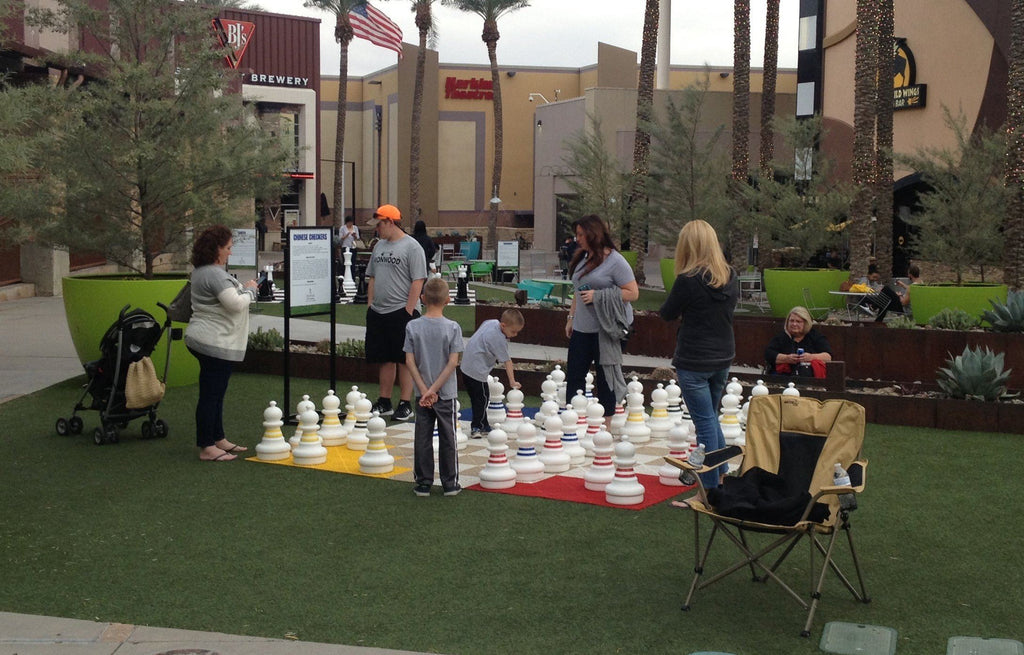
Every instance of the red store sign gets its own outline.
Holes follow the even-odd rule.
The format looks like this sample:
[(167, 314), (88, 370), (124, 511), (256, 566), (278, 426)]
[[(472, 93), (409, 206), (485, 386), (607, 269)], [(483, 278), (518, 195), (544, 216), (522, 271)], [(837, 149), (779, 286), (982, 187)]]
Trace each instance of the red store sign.
[(452, 77), (447, 77), (445, 84), (445, 99), (472, 99), (493, 100), (493, 84), (491, 80), (483, 78), (459, 79)]

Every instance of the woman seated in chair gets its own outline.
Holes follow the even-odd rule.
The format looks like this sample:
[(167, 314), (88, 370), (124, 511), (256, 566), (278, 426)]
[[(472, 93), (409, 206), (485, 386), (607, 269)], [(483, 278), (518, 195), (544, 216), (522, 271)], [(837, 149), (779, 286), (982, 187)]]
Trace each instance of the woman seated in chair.
[(765, 355), (768, 374), (794, 375), (821, 378), (825, 377), (825, 363), (832, 360), (830, 345), (826, 338), (814, 327), (814, 323), (807, 309), (798, 305), (792, 309), (787, 316), (783, 332), (773, 337), (766, 348)]

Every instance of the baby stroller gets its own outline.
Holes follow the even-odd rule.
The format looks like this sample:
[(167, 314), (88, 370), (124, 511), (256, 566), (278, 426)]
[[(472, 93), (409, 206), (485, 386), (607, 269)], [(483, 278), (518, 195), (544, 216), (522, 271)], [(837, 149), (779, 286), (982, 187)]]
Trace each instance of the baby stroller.
[[(145, 416), (147, 420), (141, 426), (142, 438), (165, 438), (168, 434), (168, 427), (165, 421), (156, 417), (157, 403), (146, 407), (129, 409), (126, 405), (125, 388), (129, 365), (151, 355), (164, 332), (171, 329), (171, 320), (168, 316), (162, 326), (150, 313), (140, 309), (129, 311), (130, 304), (121, 309), (117, 322), (111, 325), (100, 342), (101, 358), (83, 365), (88, 378), (83, 394), (75, 406), (70, 418), (61, 417), (55, 422), (58, 435), (81, 434), (84, 423), (77, 413), (84, 410), (99, 410), (101, 425), (94, 430), (93, 437), (95, 445), (119, 442), (119, 428), (124, 428), (132, 420)], [(166, 383), (172, 339), (180, 339), (180, 328), (175, 328), (167, 342), (167, 356), (161, 381)], [(156, 303), (166, 314), (169, 310), (163, 303)], [(84, 403), (87, 396), (91, 396), (91, 404)]]

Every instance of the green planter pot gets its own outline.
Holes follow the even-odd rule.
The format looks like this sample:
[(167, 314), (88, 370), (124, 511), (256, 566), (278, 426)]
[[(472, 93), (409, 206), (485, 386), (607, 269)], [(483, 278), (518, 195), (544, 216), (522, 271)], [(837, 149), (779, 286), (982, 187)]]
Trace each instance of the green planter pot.
[[(156, 304), (158, 301), (168, 305), (184, 285), (185, 277), (181, 274), (157, 276), (151, 280), (123, 275), (106, 275), (63, 278), (63, 295), (68, 325), (76, 352), (83, 364), (100, 358), (100, 342), (107, 330), (117, 319), (122, 308), (126, 305), (148, 311), (161, 325), (167, 316)], [(169, 386), (183, 386), (198, 382), (198, 361), (185, 349), (184, 340), (172, 342), (167, 382)], [(165, 364), (169, 334), (165, 334), (152, 353), (152, 358), (158, 375), (162, 376)], [(185, 324), (176, 322), (175, 326), (184, 328)]]
[(842, 296), (832, 295), (828, 291), (837, 291), (842, 283), (849, 278), (849, 271), (834, 269), (765, 269), (764, 274), (764, 285), (773, 316), (783, 319), (794, 306), (804, 306), (808, 304), (804, 296), (803, 289), (809, 289), (814, 306), (842, 309), (844, 305)]
[(675, 260), (664, 258), (659, 261), (661, 277), (664, 285), (665, 292), (667, 292), (671, 290), (677, 277), (675, 273)]
[(930, 318), (946, 308), (959, 309), (980, 318), (983, 312), (992, 308), (988, 300), (993, 299), (1006, 304), (1008, 289), (1006, 285), (976, 283), (962, 286), (936, 284), (932, 285), (916, 284), (910, 286), (910, 299), (914, 321), (919, 325), (926, 325)]
[(629, 264), (634, 273), (637, 269), (638, 255), (636, 251), (624, 250), (619, 252), (626, 260)]

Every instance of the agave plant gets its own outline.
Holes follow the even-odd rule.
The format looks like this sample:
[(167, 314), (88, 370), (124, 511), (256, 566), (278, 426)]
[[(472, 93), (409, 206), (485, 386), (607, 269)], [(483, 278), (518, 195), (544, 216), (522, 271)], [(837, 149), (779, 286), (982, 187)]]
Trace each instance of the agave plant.
[(944, 308), (928, 320), (928, 325), (935, 328), (940, 329), (960, 331), (966, 331), (980, 327), (981, 323), (981, 319), (977, 316), (973, 316), (960, 309)]
[(995, 300), (988, 301), (994, 306), (992, 310), (983, 312), (982, 318), (990, 324), (995, 331), (1004, 332), (1024, 332), (1024, 290), (1009, 293), (1006, 305)]
[(938, 369), (937, 383), (943, 391), (953, 398), (996, 401), (1007, 395), (1006, 383), (1011, 373), (1010, 369), (1004, 370), (1004, 353), (996, 353), (988, 348), (973, 349), (968, 345), (960, 356), (951, 356), (946, 362), (946, 367)]

